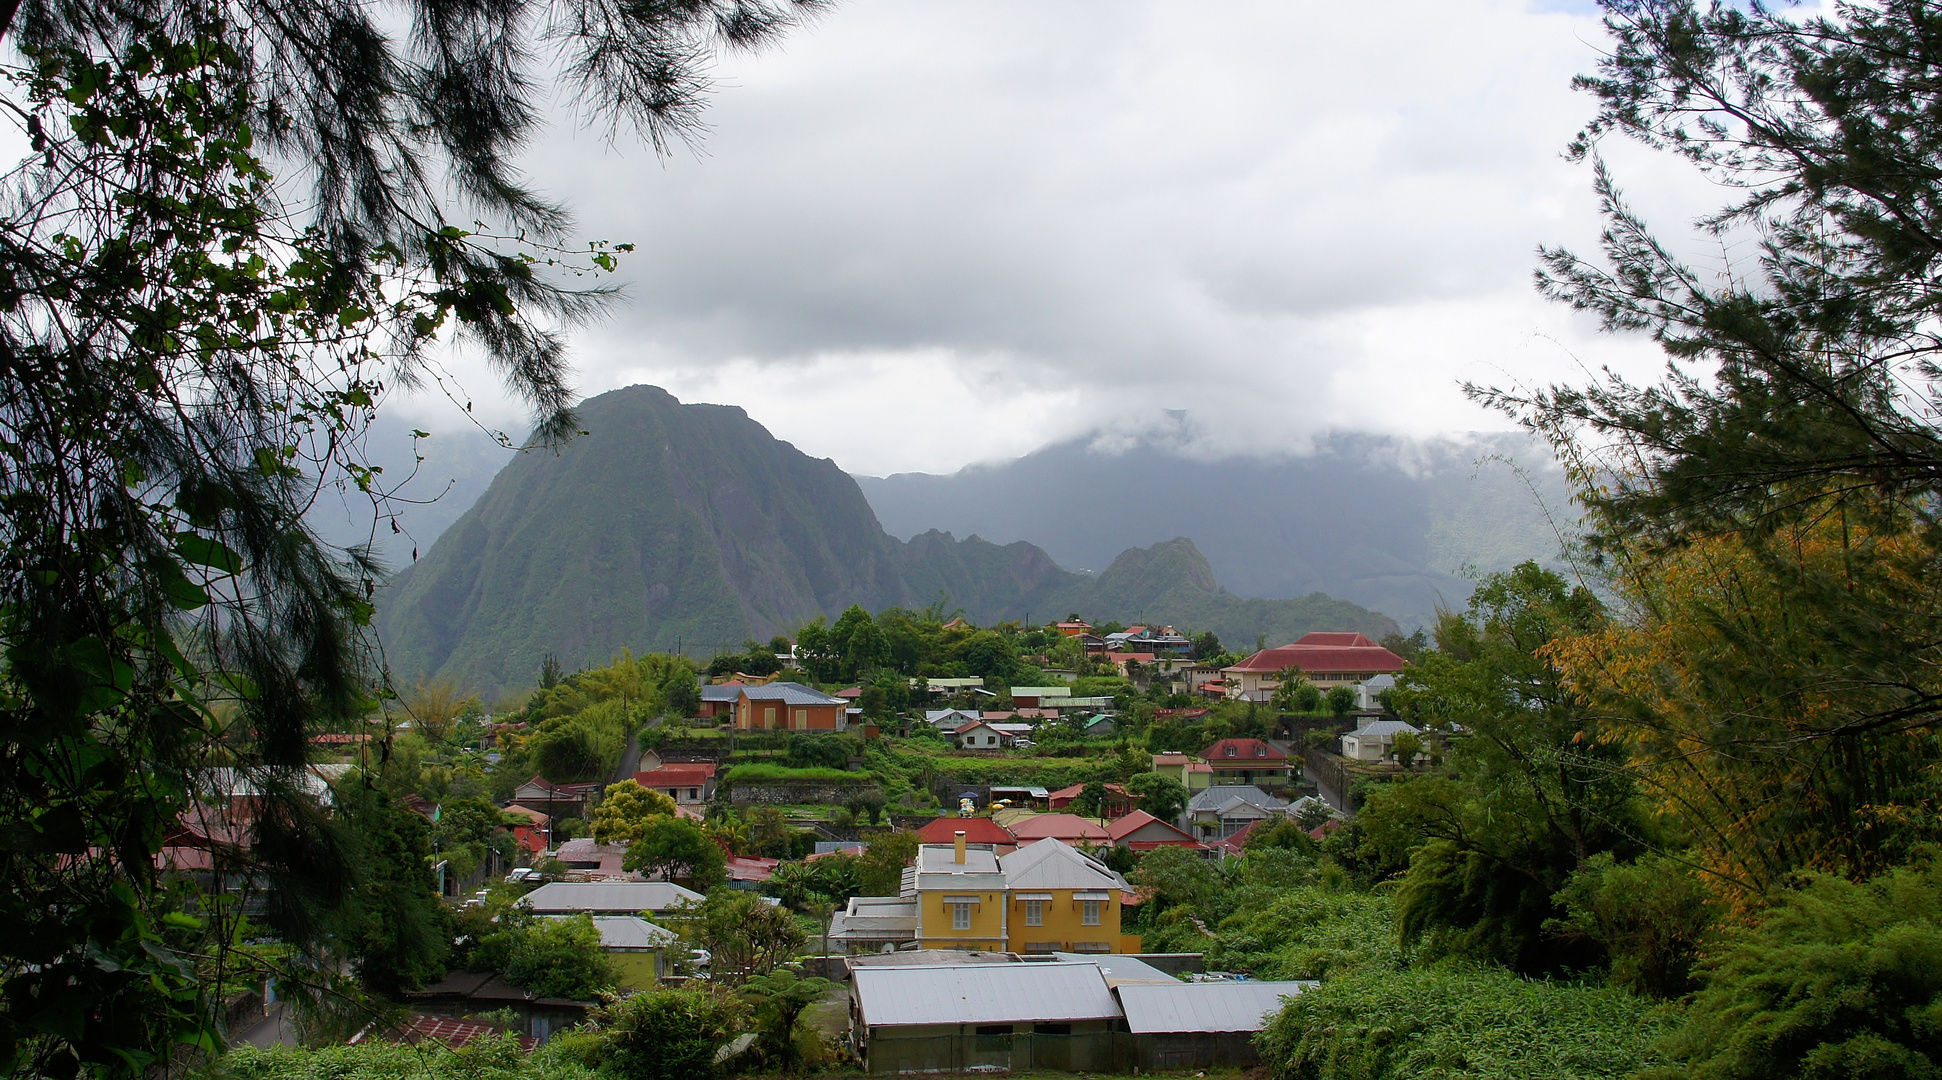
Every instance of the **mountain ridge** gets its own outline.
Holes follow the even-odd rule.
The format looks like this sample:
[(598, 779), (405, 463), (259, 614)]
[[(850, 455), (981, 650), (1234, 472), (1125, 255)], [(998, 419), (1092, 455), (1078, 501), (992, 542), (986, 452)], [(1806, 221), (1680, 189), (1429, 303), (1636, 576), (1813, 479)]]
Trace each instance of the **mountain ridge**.
[(515, 455), (474, 503), (380, 593), (378, 628), (395, 679), (446, 675), (488, 693), (528, 681), (543, 655), (554, 652), (570, 667), (603, 662), (620, 650), (729, 650), (847, 608), (923, 607), (942, 594), (976, 623), (1078, 611), (1095, 618), (1153, 617), (1241, 641), (1327, 627), (1379, 633), (1396, 625), (1384, 615), (1322, 595), (1288, 600), (1246, 600), (1221, 589), (1204, 555), (1184, 536), (1134, 553), (1096, 577), (1066, 571), (1044, 549), (1020, 539), (1004, 544), (930, 529), (902, 541), (884, 530), (858, 482), (827, 459), (812, 458), (772, 435), (737, 406), (683, 404), (660, 388), (635, 386), (591, 398), (579, 410), (584, 435), (561, 448)]

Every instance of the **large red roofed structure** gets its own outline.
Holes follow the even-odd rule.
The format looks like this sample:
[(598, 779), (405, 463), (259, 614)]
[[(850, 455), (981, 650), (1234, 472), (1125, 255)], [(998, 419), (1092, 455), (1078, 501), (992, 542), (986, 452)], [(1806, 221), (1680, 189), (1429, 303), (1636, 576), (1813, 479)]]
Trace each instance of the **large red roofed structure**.
[(1280, 684), (1279, 674), (1291, 668), (1299, 669), (1307, 680), (1325, 691), (1336, 686), (1350, 686), (1381, 674), (1399, 674), (1407, 663), (1398, 655), (1358, 632), (1313, 632), (1288, 645), (1260, 651), (1222, 672), (1233, 685), (1229, 695), (1249, 700), (1264, 700)]
[(965, 831), (968, 844), (991, 844), (1003, 849), (998, 854), (1008, 853), (1017, 843), (1011, 833), (989, 818), (977, 817), (962, 818), (938, 817), (917, 830), (921, 842), (927, 844), (953, 844), (956, 831)]

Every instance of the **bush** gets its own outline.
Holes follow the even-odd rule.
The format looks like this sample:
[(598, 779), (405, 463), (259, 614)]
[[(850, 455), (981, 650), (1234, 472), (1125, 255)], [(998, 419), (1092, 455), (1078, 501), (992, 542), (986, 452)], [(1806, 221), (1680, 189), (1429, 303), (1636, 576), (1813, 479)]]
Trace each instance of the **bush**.
[(594, 1020), (603, 1033), (605, 1074), (623, 1080), (692, 1080), (712, 1074), (715, 1054), (738, 1034), (749, 1018), (749, 1007), (739, 998), (729, 994), (684, 988), (646, 991), (619, 1000), (595, 1012)]
[(807, 767), (801, 768), (757, 763), (737, 765), (730, 769), (723, 779), (725, 783), (807, 781), (843, 781), (861, 784), (869, 782), (873, 779), (868, 773), (828, 767)]
[(592, 1068), (576, 1054), (577, 1039), (558, 1037), (529, 1056), (523, 1052), (516, 1038), (509, 1036), (477, 1039), (456, 1050), (430, 1043), (407, 1045), (378, 1040), (316, 1048), (238, 1046), (222, 1056), (208, 1072), (216, 1080), (396, 1080), (409, 1077), (419, 1080), (596, 1080)]
[(1619, 990), (1527, 980), (1503, 969), (1442, 967), (1401, 972), (1367, 971), (1332, 980), (1291, 999), (1256, 1040), (1264, 1062), (1280, 1080), (1579, 1080), (1624, 1077), (1659, 1060), (1652, 1046), (1670, 1022), (1648, 1002)]
[(1756, 926), (1727, 934), (1726, 946), (1704, 965), (1704, 987), (1690, 1000), (1688, 1025), (1668, 1044), (1672, 1055), (1688, 1065), (1688, 1074), (1713, 1080), (1804, 1077), (1935, 1077), (1942, 1062), (1942, 928), (1936, 921), (1942, 907), (1942, 870), (1931, 865), (1899, 868), (1862, 884), (1831, 877), (1810, 878), (1803, 887), (1786, 891)]

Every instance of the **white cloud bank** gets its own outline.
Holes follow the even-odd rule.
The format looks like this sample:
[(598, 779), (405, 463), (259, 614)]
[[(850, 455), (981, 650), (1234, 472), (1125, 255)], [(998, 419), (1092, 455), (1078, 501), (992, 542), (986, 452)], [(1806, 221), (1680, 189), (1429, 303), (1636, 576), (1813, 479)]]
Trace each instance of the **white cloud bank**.
[[(537, 184), (576, 206), (582, 234), (638, 243), (626, 266), (627, 300), (574, 340), (580, 385), (588, 392), (653, 381), (685, 399), (734, 403), (803, 449), (858, 472), (945, 471), (1095, 431), (1130, 433), (1186, 409), (1200, 454), (1299, 452), (1315, 435), (1343, 429), (1423, 436), (1506, 425), (1461, 397), (1458, 381), (1543, 383), (1605, 362), (1639, 373), (1659, 364), (1649, 345), (1598, 337), (1587, 320), (1538, 299), (1529, 285), (1537, 243), (1591, 244), (1598, 232), (1588, 170), (1558, 156), (1593, 106), (1568, 80), (1592, 67), (1603, 32), (1591, 15), (1488, 0), (1323, 4), (851, 0), (774, 52), (723, 61), (701, 152), (660, 163), (643, 149), (611, 150), (596, 132), (561, 127), (528, 161)], [(1674, 162), (1611, 146), (1620, 174), (1656, 221), (1675, 227), (1714, 198)], [(481, 401), (489, 416), (517, 425), (515, 408)], [(491, 378), (468, 371), (465, 384), (482, 395)]]

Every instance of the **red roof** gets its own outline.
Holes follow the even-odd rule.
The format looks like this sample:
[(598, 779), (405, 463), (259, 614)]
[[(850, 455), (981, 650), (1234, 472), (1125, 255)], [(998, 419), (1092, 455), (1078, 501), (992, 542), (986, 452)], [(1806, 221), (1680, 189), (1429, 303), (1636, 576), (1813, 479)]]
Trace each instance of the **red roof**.
[(1114, 663), (1123, 665), (1129, 662), (1138, 662), (1144, 664), (1151, 664), (1155, 659), (1157, 654), (1146, 652), (1121, 652), (1108, 654)]
[[(1075, 784), (1068, 787), (1049, 793), (1048, 802), (1055, 809), (1070, 802), (1083, 793), (1086, 784)], [(1107, 783), (1103, 786), (1108, 793), (1128, 798), (1128, 793), (1124, 785), (1117, 783)]]
[[(499, 1036), (507, 1033), (505, 1029), (482, 1021), (421, 1014), (410, 1014), (400, 1023), (384, 1031), (380, 1037), (390, 1041), (412, 1044), (429, 1041), (457, 1049), (478, 1038)], [(515, 1033), (521, 1049), (529, 1052), (537, 1046), (537, 1040), (523, 1033)], [(356, 1043), (365, 1036), (361, 1032), (349, 1041)]]
[(971, 721), (957, 728), (954, 733), (961, 735), (969, 732), (974, 729), (981, 727), (989, 727), (984, 721)]
[(1136, 848), (1143, 849), (1168, 845), (1193, 845), (1197, 847), (1201, 843), (1177, 827), (1162, 822), (1144, 810), (1136, 810), (1115, 822), (1106, 822), (1105, 831), (1115, 844), (1147, 826), (1160, 826), (1180, 839), (1162, 839), (1158, 841), (1136, 841)]
[(834, 696), (841, 698), (854, 700), (860, 698), (862, 691), (860, 687), (853, 687), (837, 691)]
[(638, 772), (632, 778), (643, 787), (702, 786), (716, 775), (718, 766), (713, 763), (667, 763), (654, 770)]
[(762, 882), (770, 880), (781, 860), (772, 858), (731, 856), (727, 860), (727, 877), (732, 881)]
[(967, 843), (1011, 845), (1016, 843), (1014, 835), (990, 819), (981, 817), (962, 818), (940, 817), (928, 823), (916, 831), (922, 843), (947, 844), (954, 843), (954, 832), (961, 830), (966, 832)]
[(1271, 673), (1293, 668), (1306, 672), (1355, 673), (1370, 675), (1401, 672), (1407, 665), (1401, 657), (1358, 633), (1317, 632), (1309, 634), (1287, 646), (1259, 651), (1226, 671)]
[(1287, 759), (1282, 752), (1263, 740), (1252, 738), (1226, 738), (1219, 741), (1202, 751), (1199, 758), (1216, 767), (1226, 763), (1243, 761), (1270, 765), (1285, 764)]
[(1051, 838), (1069, 841), (1108, 841), (1111, 837), (1104, 828), (1075, 815), (1067, 814), (1040, 814), (1021, 820), (1011, 828), (1012, 835), (1020, 842)]

